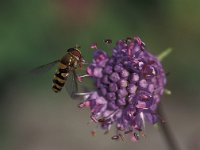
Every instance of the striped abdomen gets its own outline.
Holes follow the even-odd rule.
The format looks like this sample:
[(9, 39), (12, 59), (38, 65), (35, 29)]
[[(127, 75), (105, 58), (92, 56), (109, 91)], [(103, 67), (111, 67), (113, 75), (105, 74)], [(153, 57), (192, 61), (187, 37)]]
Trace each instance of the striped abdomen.
[(54, 76), (52, 90), (53, 88), (53, 91), (57, 93), (58, 92), (62, 90), (62, 88), (65, 84), (65, 82), (69, 74), (69, 70), (70, 71), (68, 67), (66, 66), (68, 65), (66, 65), (61, 62), (60, 61), (58, 68), (58, 69)]

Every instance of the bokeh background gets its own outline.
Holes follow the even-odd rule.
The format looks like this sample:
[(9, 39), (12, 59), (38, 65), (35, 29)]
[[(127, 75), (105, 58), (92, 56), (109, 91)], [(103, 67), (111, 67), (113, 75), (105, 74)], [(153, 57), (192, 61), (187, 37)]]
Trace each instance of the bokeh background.
[(109, 38), (114, 41), (129, 36), (139, 36), (145, 43), (150, 52), (154, 54), (158, 54), (168, 47), (174, 48), (172, 54), (163, 61), (166, 72), (170, 73), (166, 87), (172, 91), (172, 96), (162, 96), (163, 108), (167, 117), (167, 123), (170, 127), (176, 142), (182, 150), (200, 150), (200, 90), (199, 86), (200, 80), (200, 63), (199, 59), (200, 53), (200, 0), (170, 0), (166, 1), (156, 0), (126, 0), (122, 1), (110, 0), (33, 0), (1, 0), (0, 5), (0, 116), (0, 150), (74, 150), (78, 149), (87, 150), (94, 149), (98, 150), (102, 149), (109, 150), (132, 149), (138, 150), (149, 149), (168, 150), (168, 146), (160, 130), (152, 126), (147, 126), (146, 132), (147, 137), (135, 143), (129, 141), (121, 142), (117, 142), (110, 140), (111, 135), (103, 135), (102, 131), (98, 129), (95, 137), (91, 136), (90, 131), (96, 127), (87, 123), (89, 119), (89, 110), (79, 110), (77, 107), (78, 101), (71, 100), (67, 95), (65, 90), (56, 95), (51, 89), (51, 81), (55, 68), (48, 72), (37, 76), (29, 76), (25, 72), (35, 67), (55, 60), (63, 56), (68, 48), (80, 44), (83, 55), (87, 61), (91, 61), (93, 51), (88, 46), (93, 42), (97, 42), (99, 47), (103, 47), (110, 53), (109, 48), (102, 43), (104, 39)]

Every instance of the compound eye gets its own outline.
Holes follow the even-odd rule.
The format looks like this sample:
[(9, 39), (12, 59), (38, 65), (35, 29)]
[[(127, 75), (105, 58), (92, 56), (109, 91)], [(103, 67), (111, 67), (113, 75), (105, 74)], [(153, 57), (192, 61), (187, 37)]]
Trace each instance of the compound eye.
[(73, 48), (70, 48), (66, 51), (68, 52), (72, 52), (76, 49)]

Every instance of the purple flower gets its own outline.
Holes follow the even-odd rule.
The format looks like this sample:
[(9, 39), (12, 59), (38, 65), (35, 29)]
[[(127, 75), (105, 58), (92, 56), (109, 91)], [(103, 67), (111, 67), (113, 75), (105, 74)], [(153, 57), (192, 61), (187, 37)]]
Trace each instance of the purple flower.
[(164, 86), (166, 82), (165, 74), (162, 66), (158, 59), (147, 51), (143, 42), (137, 37), (133, 39), (125, 40), (119, 40), (116, 44), (112, 51), (112, 56), (109, 56), (102, 50), (97, 49), (94, 55), (92, 62), (87, 69), (87, 73), (95, 82), (96, 88), (94, 92), (86, 93), (83, 101), (80, 105), (80, 107), (89, 107), (91, 111), (91, 117), (94, 122), (100, 124), (100, 126), (108, 132), (113, 124), (116, 129), (116, 135), (113, 136), (112, 139), (117, 139), (121, 138), (126, 134), (130, 135), (130, 137), (133, 141), (138, 140), (139, 136), (145, 125), (144, 122), (147, 121), (152, 124), (158, 123), (158, 118), (155, 111), (160, 100), (160, 96), (162, 95), (164, 90)]

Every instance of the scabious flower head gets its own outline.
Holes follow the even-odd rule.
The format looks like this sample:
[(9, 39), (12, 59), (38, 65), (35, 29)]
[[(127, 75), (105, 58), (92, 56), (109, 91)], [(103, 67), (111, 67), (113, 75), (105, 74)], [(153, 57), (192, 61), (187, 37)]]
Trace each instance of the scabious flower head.
[(135, 39), (121, 40), (117, 41), (116, 45), (112, 50), (112, 56), (108, 56), (107, 53), (99, 49), (94, 53), (93, 62), (88, 66), (87, 70), (87, 74), (94, 80), (96, 89), (94, 91), (90, 92), (85, 95), (84, 100), (80, 105), (80, 107), (89, 107), (91, 111), (91, 118), (95, 123), (100, 124), (101, 128), (109, 131), (112, 125), (116, 127), (116, 135), (113, 136), (112, 139), (119, 139), (122, 135), (126, 134), (130, 135), (131, 139), (135, 141), (139, 138), (137, 133), (141, 133), (145, 125), (144, 123), (145, 119), (148, 123), (154, 124), (158, 122), (158, 118), (155, 111), (160, 100), (160, 97), (163, 93), (166, 80), (165, 74), (162, 65), (156, 57), (150, 53), (145, 49), (145, 44), (137, 37), (133, 38)]

